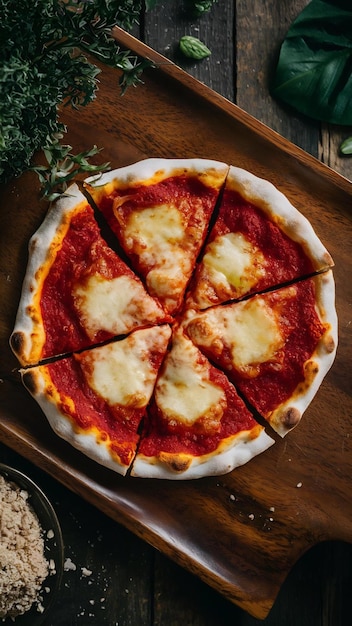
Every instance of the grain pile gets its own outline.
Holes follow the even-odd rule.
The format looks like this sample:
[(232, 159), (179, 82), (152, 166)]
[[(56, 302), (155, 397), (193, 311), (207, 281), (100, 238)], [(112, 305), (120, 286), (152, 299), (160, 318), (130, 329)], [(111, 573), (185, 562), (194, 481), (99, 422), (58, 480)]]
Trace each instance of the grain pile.
[(27, 501), (28, 495), (26, 491), (7, 481), (0, 474), (0, 620), (9, 617), (14, 618), (30, 609), (35, 602), (40, 610), (40, 594), (41, 586), (48, 573), (48, 564), (44, 555), (44, 542), (40, 525), (38, 520)]

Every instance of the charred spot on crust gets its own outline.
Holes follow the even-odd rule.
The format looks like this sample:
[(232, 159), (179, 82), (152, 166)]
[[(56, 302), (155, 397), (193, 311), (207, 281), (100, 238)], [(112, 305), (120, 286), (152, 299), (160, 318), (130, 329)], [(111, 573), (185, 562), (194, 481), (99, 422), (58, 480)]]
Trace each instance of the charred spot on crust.
[(311, 383), (319, 371), (319, 365), (316, 361), (312, 360), (308, 360), (304, 365), (304, 370), (306, 385), (307, 387)]
[(323, 260), (326, 264), (327, 266), (332, 267), (334, 266), (334, 262), (331, 256), (328, 251), (326, 251), (323, 256)]
[(161, 452), (159, 456), (160, 461), (166, 464), (173, 472), (180, 473), (186, 471), (189, 467), (191, 463), (191, 459), (188, 457), (181, 457), (183, 456), (176, 457), (171, 454)]
[(301, 418), (301, 414), (299, 410), (297, 408), (291, 407), (284, 412), (281, 418), (282, 423), (287, 429), (291, 429), (295, 427), (299, 422)]
[(31, 371), (27, 371), (23, 373), (22, 377), (23, 383), (28, 390), (31, 394), (35, 394), (36, 390), (36, 385), (35, 378), (32, 372)]
[(332, 353), (334, 351), (335, 347), (335, 342), (332, 336), (331, 335), (327, 335), (329, 336), (325, 339), (325, 348), (328, 353)]
[(24, 347), (24, 337), (22, 332), (15, 332), (11, 335), (10, 340), (10, 345), (14, 353), (21, 355), (23, 353)]

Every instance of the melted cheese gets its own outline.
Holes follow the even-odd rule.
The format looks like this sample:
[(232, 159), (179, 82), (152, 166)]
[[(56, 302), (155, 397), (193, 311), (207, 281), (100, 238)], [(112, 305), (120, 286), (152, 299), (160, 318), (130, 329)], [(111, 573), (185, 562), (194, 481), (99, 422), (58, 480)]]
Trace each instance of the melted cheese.
[(152, 298), (148, 297), (141, 283), (127, 276), (122, 276), (109, 280), (99, 276), (91, 276), (85, 284), (77, 285), (73, 293), (75, 306), (81, 321), (89, 337), (93, 339), (98, 331), (103, 330), (116, 334), (123, 334), (135, 327), (136, 323), (142, 323), (148, 319), (153, 320), (155, 315), (160, 314), (160, 310)]
[(150, 351), (164, 351), (171, 332), (169, 326), (163, 326), (136, 331), (124, 340), (104, 346), (82, 354), (78, 357), (90, 387), (110, 405), (120, 405), (132, 408), (144, 408), (149, 401), (155, 385), (156, 371), (150, 359)]
[(264, 274), (265, 258), (258, 248), (253, 245), (240, 233), (229, 233), (215, 239), (208, 247), (203, 262), (208, 271), (210, 281), (215, 285), (219, 284), (229, 288), (234, 287), (242, 293), (247, 292), (258, 280)]
[(154, 293), (161, 295), (178, 290), (184, 275), (189, 273), (190, 267), (183, 246), (185, 235), (185, 229), (182, 219), (182, 215), (175, 207), (168, 205), (160, 205), (154, 208), (147, 208), (131, 214), (125, 232), (127, 246), (138, 253), (141, 263), (150, 269), (147, 276), (148, 287)]
[(163, 414), (169, 419), (171, 426), (174, 421), (190, 426), (200, 418), (209, 419), (213, 427), (214, 420), (220, 421), (223, 411), (222, 406), (226, 401), (225, 392), (209, 380), (209, 364), (205, 362), (200, 363), (198, 349), (187, 339), (179, 336), (173, 343), (173, 347), (166, 360), (165, 369), (156, 386), (156, 401)]
[(242, 303), (237, 303), (231, 307), (218, 307), (207, 311), (193, 318), (189, 325), (189, 334), (198, 345), (210, 348), (217, 349), (221, 346), (226, 346), (230, 349), (232, 365), (237, 369), (246, 371), (248, 375), (255, 376), (257, 372), (255, 366), (273, 359), (275, 355), (284, 345), (284, 338), (281, 334), (277, 312), (268, 306), (263, 298), (259, 297)]

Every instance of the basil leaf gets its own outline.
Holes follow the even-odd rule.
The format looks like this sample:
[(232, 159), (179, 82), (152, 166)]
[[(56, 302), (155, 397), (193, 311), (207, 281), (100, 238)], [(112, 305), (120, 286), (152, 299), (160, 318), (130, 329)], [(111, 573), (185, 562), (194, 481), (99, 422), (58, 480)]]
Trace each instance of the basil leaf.
[(344, 140), (340, 146), (340, 152), (345, 155), (352, 155), (352, 137), (348, 137), (348, 138)]
[(326, 0), (312, 0), (300, 14), (291, 26), (282, 45), (272, 89), (272, 94), (307, 116), (318, 120), (341, 125), (352, 125), (352, 7), (347, 9), (347, 2), (332, 3)]
[(191, 58), (196, 60), (200, 60), (205, 58), (211, 55), (210, 49), (201, 41), (197, 37), (191, 36), (186, 35), (180, 38), (179, 45), (181, 51), (186, 57)]

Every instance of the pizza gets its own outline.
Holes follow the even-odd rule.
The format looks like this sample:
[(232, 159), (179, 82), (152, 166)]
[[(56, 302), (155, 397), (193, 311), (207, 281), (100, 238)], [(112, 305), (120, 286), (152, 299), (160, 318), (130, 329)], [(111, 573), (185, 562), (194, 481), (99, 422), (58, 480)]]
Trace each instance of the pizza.
[(22, 378), (25, 386), (33, 394), (46, 415), (51, 426), (58, 435), (67, 440), (94, 460), (108, 467), (119, 468), (119, 473), (125, 475), (134, 457), (139, 437), (137, 432), (154, 389), (157, 374), (166, 351), (171, 332), (169, 324), (136, 330), (124, 338), (78, 353), (35, 366), (22, 371)]
[(334, 356), (335, 342), (330, 332), (330, 321), (334, 315), (329, 297), (333, 286), (332, 272), (328, 271), (281, 288), (255, 295), (251, 298), (196, 312), (189, 310), (184, 322), (186, 332), (196, 346), (202, 350), (210, 360), (223, 370), (255, 410), (270, 423), (271, 427), (282, 436), (297, 425), (320, 384), (326, 368), (330, 368)]
[(117, 178), (113, 171), (105, 175), (102, 180), (103, 184), (98, 187), (89, 188), (91, 195), (124, 249), (137, 273), (144, 278), (149, 293), (157, 297), (167, 311), (173, 314), (178, 312), (182, 304), (186, 287), (194, 269), (194, 266), (205, 239), (210, 219), (213, 213), (218, 196), (229, 167), (223, 163), (201, 164), (199, 160), (190, 160), (187, 164), (182, 160), (172, 160), (158, 169), (158, 163), (152, 159), (140, 168), (127, 167), (120, 170)]
[(224, 474), (234, 467), (243, 464), (272, 445), (275, 441), (266, 434), (263, 427), (255, 419), (225, 374), (211, 363), (185, 334), (181, 328), (174, 327), (171, 346), (164, 361), (157, 380), (152, 401), (148, 409), (148, 418), (145, 422), (143, 436), (133, 464), (132, 475), (142, 477), (169, 478), (171, 474), (196, 478), (203, 476), (205, 467), (207, 474)]
[(216, 160), (196, 159), (149, 159), (85, 180), (83, 192), (75, 184), (50, 208), (41, 226), (30, 240), (28, 262), (10, 344), (19, 361), (23, 384), (41, 407), (55, 433), (89, 457), (124, 476), (181, 480), (224, 474), (244, 464), (274, 445), (277, 434), (283, 436), (297, 426), (333, 363), (337, 347), (337, 322), (332, 258), (308, 221), (274, 185), (240, 168)]
[(188, 292), (188, 308), (206, 309), (210, 306), (233, 300), (296, 280), (331, 267), (333, 263), (330, 255), (316, 235), (307, 219), (294, 208), (285, 196), (268, 181), (262, 180), (239, 168), (231, 166), (229, 170), (219, 209), (213, 226), (208, 236), (205, 250), (194, 271), (193, 283)]
[(102, 236), (92, 208), (76, 185), (72, 185), (67, 195), (57, 201), (38, 230), (29, 241), (29, 258), (14, 330), (11, 336), (11, 346), (22, 365), (30, 365), (55, 356), (81, 350), (90, 346), (130, 332), (134, 329), (170, 321), (170, 317), (157, 300), (148, 294), (142, 282), (116, 251), (109, 247)]

